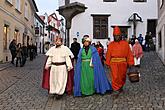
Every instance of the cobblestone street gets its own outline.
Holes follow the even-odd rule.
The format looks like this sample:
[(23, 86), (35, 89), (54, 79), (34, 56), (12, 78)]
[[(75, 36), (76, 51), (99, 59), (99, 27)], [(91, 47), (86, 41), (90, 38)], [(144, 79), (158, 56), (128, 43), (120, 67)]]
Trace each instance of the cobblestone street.
[(43, 65), (45, 58), (43, 55), (39, 55), (36, 59), (32, 61), (28, 61), (24, 67), (15, 67), (11, 65), (4, 69), (0, 69), (0, 110), (165, 110), (165, 66), (161, 62), (155, 52), (149, 52), (145, 53), (142, 61), (141, 69), (140, 67), (141, 78), (139, 83), (131, 83), (127, 80), (126, 84), (124, 88), (124, 92), (119, 95), (118, 97), (114, 97), (113, 92), (112, 94), (100, 95), (97, 94), (92, 96), (84, 97), (76, 97), (64, 95), (62, 99), (57, 101), (54, 97), (48, 97), (47, 91), (41, 88), (42, 71)]

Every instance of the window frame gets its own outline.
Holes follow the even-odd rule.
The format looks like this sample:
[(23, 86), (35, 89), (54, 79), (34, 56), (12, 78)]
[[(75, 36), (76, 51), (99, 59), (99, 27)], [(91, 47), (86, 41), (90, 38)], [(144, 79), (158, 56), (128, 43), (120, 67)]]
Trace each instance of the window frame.
[(133, 0), (133, 2), (147, 2), (147, 0)]
[[(108, 22), (109, 24), (108, 20), (110, 19), (108, 19), (110, 15), (91, 15), (93, 18), (93, 38), (96, 39), (107, 39), (108, 37)], [(95, 28), (99, 28), (99, 32), (97, 34), (96, 31), (97, 29)], [(96, 23), (98, 19), (99, 23)], [(106, 23), (103, 23), (104, 22)]]
[(103, 0), (103, 2), (117, 2), (117, 0)]

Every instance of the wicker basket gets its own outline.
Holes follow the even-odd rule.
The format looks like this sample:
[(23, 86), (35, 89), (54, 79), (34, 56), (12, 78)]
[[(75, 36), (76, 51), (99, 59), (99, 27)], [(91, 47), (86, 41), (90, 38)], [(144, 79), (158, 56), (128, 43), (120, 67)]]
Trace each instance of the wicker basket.
[(128, 75), (129, 80), (131, 83), (138, 82), (139, 82), (139, 78), (140, 80), (139, 76), (140, 76), (139, 72), (129, 72), (127, 73)]

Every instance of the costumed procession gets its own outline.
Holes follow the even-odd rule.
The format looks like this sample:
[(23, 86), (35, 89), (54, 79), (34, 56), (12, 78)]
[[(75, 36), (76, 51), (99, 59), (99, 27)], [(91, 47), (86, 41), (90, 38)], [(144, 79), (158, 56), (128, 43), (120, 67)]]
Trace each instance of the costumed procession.
[[(113, 32), (114, 41), (111, 41), (107, 46), (107, 50), (104, 57), (104, 51), (103, 53), (104, 48), (99, 41), (97, 42), (97, 46), (93, 45), (89, 35), (84, 35), (82, 39), (82, 49), (76, 38), (73, 39), (74, 41), (71, 46), (71, 49), (63, 45), (63, 39), (59, 36), (56, 37), (54, 41), (55, 45), (49, 49), (45, 55), (47, 56), (43, 69), (43, 73), (42, 88), (47, 89), (49, 95), (52, 95), (56, 97), (56, 99), (61, 99), (66, 92), (69, 95), (73, 95), (74, 97), (81, 96), (89, 96), (95, 94), (100, 94), (102, 95), (107, 93), (114, 94), (119, 94), (123, 92), (123, 88), (126, 82), (128, 68), (134, 67), (134, 65), (140, 65), (140, 60), (143, 56), (142, 52), (142, 48), (139, 42), (135, 41), (136, 42), (132, 50), (130, 47), (128, 41), (122, 39), (120, 28), (117, 26), (115, 26)], [(105, 67), (109, 68), (110, 73), (106, 73)], [(138, 50), (141, 50), (139, 55)]]

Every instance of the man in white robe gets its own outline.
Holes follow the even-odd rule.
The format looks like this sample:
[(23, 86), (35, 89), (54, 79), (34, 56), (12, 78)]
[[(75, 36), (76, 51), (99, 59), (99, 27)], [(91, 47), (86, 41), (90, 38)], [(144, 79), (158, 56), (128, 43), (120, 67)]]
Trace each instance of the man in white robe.
[(49, 94), (55, 94), (57, 95), (56, 99), (60, 99), (63, 94), (64, 94), (66, 86), (67, 81), (68, 71), (69, 71), (73, 68), (72, 63), (70, 57), (72, 53), (69, 48), (63, 45), (62, 44), (62, 38), (57, 37), (55, 40), (55, 46), (51, 47), (46, 54), (47, 57), (48, 55), (47, 63), (46, 61), (45, 69), (47, 69), (48, 70), (51, 66), (50, 73), (50, 78), (49, 82), (50, 86)]

